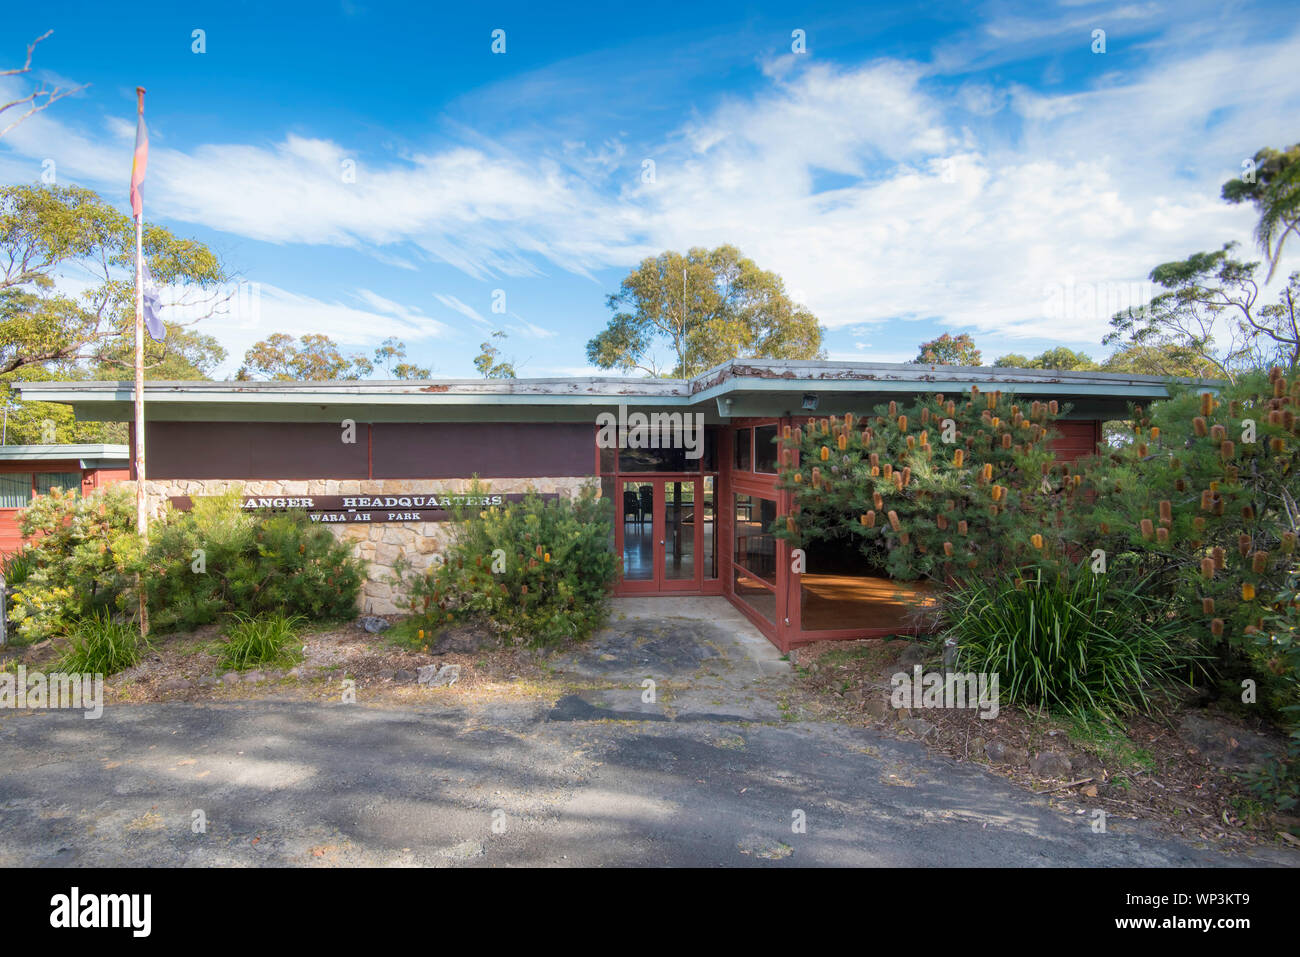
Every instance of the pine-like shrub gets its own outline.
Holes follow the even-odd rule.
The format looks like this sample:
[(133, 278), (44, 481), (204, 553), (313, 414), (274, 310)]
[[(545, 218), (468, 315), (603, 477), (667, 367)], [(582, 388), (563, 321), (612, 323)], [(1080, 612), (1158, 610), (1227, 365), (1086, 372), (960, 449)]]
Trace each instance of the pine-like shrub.
[[(484, 620), (514, 643), (543, 645), (586, 638), (607, 619), (609, 590), (614, 579), (616, 560), (610, 546), (612, 522), (611, 504), (589, 485), (575, 497), (545, 498), (531, 491), (523, 501), (480, 509), (455, 510), (453, 539), (440, 560), (421, 576), (399, 567), (400, 586), (410, 595), (412, 612), (431, 628), (472, 618)], [(485, 495), (488, 488), (476, 482), (469, 495)]]
[(303, 514), (290, 512), (261, 516), (240, 509), (240, 493), (231, 491), (223, 495), (196, 499), (189, 512), (170, 511), (153, 526), (145, 564), (152, 625), (156, 630), (187, 630), (216, 621), (222, 614), (300, 616), (308, 620), (340, 620), (355, 616), (357, 597), (364, 579), (364, 563), (353, 557), (348, 546)]
[(13, 595), (9, 615), (22, 641), (34, 641), (66, 633), (74, 623), (97, 615), (109, 617), (136, 603), (126, 593), (134, 580), (134, 568), (139, 555), (133, 498), (128, 490), (113, 488), (85, 497), (56, 489), (35, 499), (30, 507), (20, 513), (19, 527), (23, 535), (36, 539), (23, 552), (27, 562), (26, 574)]

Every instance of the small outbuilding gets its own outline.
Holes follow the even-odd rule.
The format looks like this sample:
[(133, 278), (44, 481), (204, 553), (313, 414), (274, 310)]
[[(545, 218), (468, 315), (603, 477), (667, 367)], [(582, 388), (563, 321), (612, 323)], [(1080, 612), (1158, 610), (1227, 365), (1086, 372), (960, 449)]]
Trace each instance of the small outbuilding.
[(17, 513), (29, 506), (33, 498), (57, 487), (85, 494), (129, 478), (128, 446), (122, 444), (0, 445), (0, 554), (8, 554), (22, 546), (23, 538), (18, 528)]

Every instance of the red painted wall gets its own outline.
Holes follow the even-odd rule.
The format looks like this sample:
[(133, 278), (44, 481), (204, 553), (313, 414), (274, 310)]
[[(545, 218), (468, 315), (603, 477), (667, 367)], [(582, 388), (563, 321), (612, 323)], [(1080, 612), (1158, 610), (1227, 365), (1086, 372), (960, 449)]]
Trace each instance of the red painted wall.
[[(130, 471), (126, 468), (81, 469), (78, 459), (67, 460), (38, 460), (0, 463), (0, 473), (72, 472), (77, 471), (82, 473), (81, 491), (84, 496), (115, 483), (128, 480)], [(18, 514), (23, 510), (14, 508), (0, 508), (0, 554), (7, 554), (21, 547), (23, 540), (18, 527)]]

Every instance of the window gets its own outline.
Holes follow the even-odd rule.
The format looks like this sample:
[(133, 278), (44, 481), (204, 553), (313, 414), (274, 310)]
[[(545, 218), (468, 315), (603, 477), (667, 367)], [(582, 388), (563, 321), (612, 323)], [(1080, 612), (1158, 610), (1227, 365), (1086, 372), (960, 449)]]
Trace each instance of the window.
[(777, 432), (777, 425), (759, 426), (754, 429), (754, 471), (764, 473), (777, 473), (777, 467), (778, 449), (776, 444)]
[(49, 493), (52, 488), (57, 487), (66, 492), (72, 492), (80, 495), (81, 483), (81, 474), (77, 472), (68, 472), (66, 473), (37, 473), (35, 477), (36, 483), (36, 494), (40, 495)]
[(25, 508), (30, 504), (33, 478), (33, 473), (0, 473), (0, 508)]
[(775, 501), (754, 496), (736, 494), (734, 498), (735, 515), (733, 524), (734, 540), (733, 556), (735, 564), (740, 565), (769, 584), (776, 585), (775, 567), (776, 540), (769, 530), (776, 518), (777, 508)]
[(751, 452), (752, 430), (746, 428), (735, 431), (734, 468), (740, 471), (751, 471)]

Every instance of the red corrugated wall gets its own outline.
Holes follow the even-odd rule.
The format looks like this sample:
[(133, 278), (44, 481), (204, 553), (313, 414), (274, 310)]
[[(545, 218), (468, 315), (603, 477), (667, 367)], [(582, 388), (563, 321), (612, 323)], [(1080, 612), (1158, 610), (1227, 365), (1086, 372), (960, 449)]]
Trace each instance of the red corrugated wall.
[(1052, 448), (1058, 460), (1071, 461), (1094, 454), (1101, 439), (1101, 422), (1096, 420), (1058, 420), (1055, 425), (1056, 430), (1060, 433), (1060, 437), (1052, 442)]

